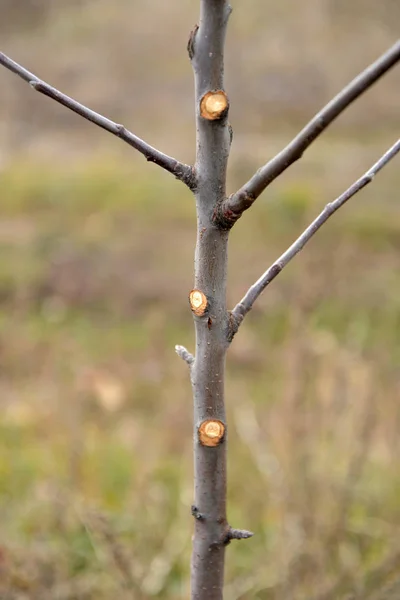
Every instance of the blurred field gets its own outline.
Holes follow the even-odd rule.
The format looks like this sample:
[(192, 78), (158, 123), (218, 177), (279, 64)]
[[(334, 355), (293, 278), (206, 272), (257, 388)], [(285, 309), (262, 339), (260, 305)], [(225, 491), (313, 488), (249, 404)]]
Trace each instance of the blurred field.
[[(4, 71), (0, 99), (0, 406), (0, 600), (187, 599), (191, 536), (192, 468), (191, 392), (186, 367), (173, 353), (176, 342), (193, 349), (192, 321), (186, 298), (192, 284), (195, 219), (194, 202), (187, 189), (121, 144), (38, 95)], [(251, 313), (233, 343), (228, 358), (227, 397), (229, 424), (229, 519), (233, 525), (257, 532), (250, 541), (228, 546), (226, 600), (338, 600), (348, 598), (368, 600), (400, 597), (400, 405), (400, 243), (399, 168), (395, 161), (341, 211), (277, 279)], [(156, 145), (188, 162), (193, 158), (192, 81), (184, 45), (197, 16), (197, 3), (75, 1), (27, 3), (27, 12), (18, 11), (10, 0), (0, 0), (8, 25), (1, 24), (2, 50), (60, 88), (124, 124)], [(252, 1), (235, 7), (228, 43), (228, 78), (235, 134), (229, 181), (232, 190), (279, 148), (323, 102), (394, 41), (398, 2), (309, 2), (305, 8), (287, 0), (279, 5)], [(364, 172), (395, 139), (398, 72), (391, 74), (280, 179), (232, 231), (228, 305), (233, 306), (248, 287), (291, 242), (322, 207)]]

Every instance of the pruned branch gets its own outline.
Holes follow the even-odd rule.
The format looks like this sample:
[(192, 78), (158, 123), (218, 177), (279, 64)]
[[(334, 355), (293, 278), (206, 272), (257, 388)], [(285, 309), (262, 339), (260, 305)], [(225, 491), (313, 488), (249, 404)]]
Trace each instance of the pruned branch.
[(232, 311), (233, 323), (234, 330), (231, 334), (234, 335), (246, 315), (251, 309), (255, 301), (265, 289), (283, 269), (303, 248), (306, 244), (327, 220), (342, 206), (353, 196), (372, 181), (375, 176), (400, 150), (400, 138), (367, 172), (354, 183), (342, 194), (332, 202), (326, 205), (324, 209), (319, 215), (296, 240), (265, 272), (249, 289), (245, 295)]
[(368, 67), (350, 83), (318, 113), (310, 121), (300, 132), (283, 150), (257, 171), (253, 177), (240, 189), (226, 200), (220, 208), (217, 218), (223, 226), (228, 227), (232, 226), (245, 210), (249, 208), (270, 183), (274, 180), (293, 163), (302, 157), (303, 153), (312, 143), (349, 105), (366, 91), (380, 78), (400, 60), (400, 40), (375, 62)]
[(195, 180), (193, 168), (161, 152), (148, 144), (143, 140), (128, 130), (123, 125), (118, 124), (85, 106), (43, 81), (7, 56), (0, 52), (0, 64), (17, 75), (30, 84), (33, 89), (51, 98), (62, 105), (103, 129), (118, 137), (124, 141), (144, 155), (148, 161), (153, 162), (172, 174), (178, 179), (185, 183), (191, 189), (195, 187)]

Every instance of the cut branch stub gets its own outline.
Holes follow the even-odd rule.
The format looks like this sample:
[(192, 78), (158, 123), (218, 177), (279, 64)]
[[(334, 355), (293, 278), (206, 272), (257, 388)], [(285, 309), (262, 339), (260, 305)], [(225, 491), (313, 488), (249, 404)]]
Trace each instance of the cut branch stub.
[(222, 422), (218, 420), (213, 419), (211, 420), (207, 420), (202, 422), (198, 430), (199, 436), (199, 441), (203, 446), (214, 447), (218, 446), (222, 441), (224, 437), (225, 431), (225, 426)]
[(206, 297), (204, 293), (197, 289), (195, 289), (190, 292), (189, 297), (189, 301), (192, 312), (197, 316), (203, 316), (208, 308), (208, 302)]
[(205, 94), (202, 98), (200, 102), (200, 114), (204, 119), (211, 120), (217, 120), (221, 119), (225, 116), (227, 112), (229, 107), (229, 103), (228, 98), (226, 94), (222, 89), (217, 91), (212, 91)]

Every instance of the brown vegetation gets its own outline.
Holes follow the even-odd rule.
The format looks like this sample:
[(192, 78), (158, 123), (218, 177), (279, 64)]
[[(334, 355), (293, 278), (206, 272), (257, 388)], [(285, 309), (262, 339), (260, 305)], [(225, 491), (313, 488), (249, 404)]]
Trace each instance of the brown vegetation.
[[(186, 372), (172, 350), (178, 341), (192, 346), (191, 318), (186, 299), (191, 280), (195, 211), (183, 186), (169, 180), (103, 133), (32, 93), (9, 75), (0, 96), (1, 159), (0, 244), (0, 401), (3, 416), (0, 431), (0, 596), (3, 600), (121, 598), (187, 598), (190, 547), (192, 480), (190, 391)], [(370, 600), (396, 596), (399, 578), (399, 457), (400, 269), (398, 169), (392, 164), (381, 179), (343, 211), (271, 287), (234, 340), (228, 366), (228, 415), (230, 424), (229, 495), (231, 517), (258, 533), (245, 545), (231, 545), (228, 566), (226, 599)], [(198, 8), (175, 2), (27, 2), (27, 12), (15, 10), (15, 2), (0, 0), (3, 49), (63, 90), (135, 129), (184, 161), (192, 142), (192, 77), (184, 48)], [(228, 45), (227, 84), (235, 133), (230, 177), (232, 188), (243, 182), (266, 156), (280, 149), (294, 131), (354, 74), (394, 41), (398, 2), (314, 2), (303, 4), (252, 1), (234, 8)], [(267, 197), (246, 216), (231, 240), (230, 306), (328, 201), (366, 169), (391, 142), (399, 74), (394, 73), (341, 120), (300, 164), (272, 187)], [(254, 109), (240, 115), (236, 112), (243, 94)]]

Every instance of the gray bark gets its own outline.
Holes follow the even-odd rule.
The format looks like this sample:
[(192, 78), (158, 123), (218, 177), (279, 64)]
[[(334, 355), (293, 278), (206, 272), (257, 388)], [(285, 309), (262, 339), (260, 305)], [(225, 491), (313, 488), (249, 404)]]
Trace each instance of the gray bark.
[(196, 351), (191, 373), (194, 401), (194, 504), (195, 528), (192, 559), (192, 600), (221, 600), (223, 592), (225, 540), (228, 529), (226, 511), (226, 432), (220, 444), (214, 447), (203, 446), (199, 439), (199, 428), (206, 419), (216, 419), (225, 425), (224, 384), (225, 358), (228, 345), (227, 340), (228, 316), (226, 305), (227, 259), (228, 232), (217, 227), (213, 221), (215, 209), (225, 200), (226, 172), (230, 146), (230, 138), (226, 112), (221, 119), (207, 120), (200, 115), (200, 103), (204, 95), (211, 91), (224, 90), (224, 40), (230, 9), (227, 0), (202, 0), (199, 27), (192, 32), (189, 48), (195, 79), (196, 125), (197, 142), (195, 171), (197, 179), (197, 187), (195, 191), (197, 214), (197, 240), (195, 256), (195, 288), (202, 291), (207, 299), (207, 309), (202, 316), (194, 316), (196, 335)]

